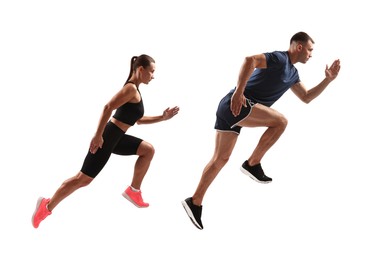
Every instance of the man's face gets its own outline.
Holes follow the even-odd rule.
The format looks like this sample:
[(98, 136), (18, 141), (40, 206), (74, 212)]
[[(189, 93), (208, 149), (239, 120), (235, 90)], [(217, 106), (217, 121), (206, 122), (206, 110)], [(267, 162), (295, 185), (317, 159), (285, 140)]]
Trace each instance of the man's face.
[(302, 46), (299, 57), (299, 62), (304, 63), (306, 63), (312, 56), (313, 47), (313, 43), (310, 41), (309, 41), (305, 44), (301, 44)]

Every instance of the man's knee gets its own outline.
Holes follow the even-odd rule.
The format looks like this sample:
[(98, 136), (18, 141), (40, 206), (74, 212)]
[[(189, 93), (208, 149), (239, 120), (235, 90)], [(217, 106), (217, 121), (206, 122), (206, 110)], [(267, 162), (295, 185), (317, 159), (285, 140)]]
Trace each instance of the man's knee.
[(288, 120), (287, 119), (283, 114), (279, 114), (277, 121), (278, 121), (278, 126), (280, 129), (285, 130), (288, 124)]
[(217, 168), (221, 168), (229, 161), (231, 153), (230, 154), (226, 153), (215, 157), (213, 161), (213, 163)]

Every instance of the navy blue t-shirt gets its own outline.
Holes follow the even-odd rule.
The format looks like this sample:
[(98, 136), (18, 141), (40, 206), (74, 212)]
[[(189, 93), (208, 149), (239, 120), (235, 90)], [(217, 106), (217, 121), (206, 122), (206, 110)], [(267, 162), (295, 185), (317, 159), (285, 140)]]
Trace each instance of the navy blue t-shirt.
[(256, 103), (259, 103), (269, 107), (275, 103), (287, 90), (300, 81), (298, 72), (294, 65), (290, 61), (287, 51), (275, 51), (273, 52), (265, 53), (267, 64), (267, 68), (263, 69), (255, 69), (251, 76), (247, 82), (244, 92), (244, 96)]

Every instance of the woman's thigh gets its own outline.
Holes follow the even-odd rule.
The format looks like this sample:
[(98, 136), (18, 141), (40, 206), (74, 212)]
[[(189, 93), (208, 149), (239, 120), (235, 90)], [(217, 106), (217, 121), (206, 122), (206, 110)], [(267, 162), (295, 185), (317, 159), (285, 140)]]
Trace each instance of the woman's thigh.
[(124, 134), (123, 135), (116, 145), (113, 150), (113, 153), (119, 155), (136, 155), (139, 147), (143, 140), (139, 138), (130, 135)]

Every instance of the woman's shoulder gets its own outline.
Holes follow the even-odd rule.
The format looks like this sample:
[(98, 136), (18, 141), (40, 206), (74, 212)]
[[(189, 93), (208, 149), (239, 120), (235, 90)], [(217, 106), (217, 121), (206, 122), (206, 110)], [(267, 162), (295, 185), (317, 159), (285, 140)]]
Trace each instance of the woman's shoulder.
[(136, 92), (138, 91), (138, 87), (134, 84), (136, 83), (130, 82), (126, 82), (123, 87), (123, 89), (127, 92)]

